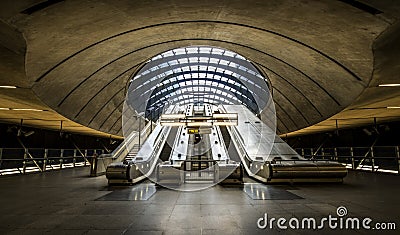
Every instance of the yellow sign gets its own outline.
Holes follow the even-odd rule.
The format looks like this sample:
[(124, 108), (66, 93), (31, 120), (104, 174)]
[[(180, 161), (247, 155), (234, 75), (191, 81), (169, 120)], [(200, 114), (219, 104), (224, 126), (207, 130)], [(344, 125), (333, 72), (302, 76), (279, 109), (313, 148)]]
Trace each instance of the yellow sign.
[(211, 128), (187, 128), (187, 133), (190, 134), (210, 134), (212, 133)]
[(199, 129), (187, 129), (187, 133), (190, 134), (195, 134), (199, 133)]

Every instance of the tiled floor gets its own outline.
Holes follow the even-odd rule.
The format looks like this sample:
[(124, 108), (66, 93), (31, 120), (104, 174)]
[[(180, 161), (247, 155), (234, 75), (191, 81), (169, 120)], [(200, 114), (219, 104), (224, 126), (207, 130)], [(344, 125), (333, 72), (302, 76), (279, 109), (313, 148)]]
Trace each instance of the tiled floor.
[[(336, 216), (337, 206), (346, 206), (349, 217), (370, 217), (376, 222), (396, 222), (400, 227), (400, 177), (392, 175), (378, 175), (369, 173), (351, 172), (343, 184), (279, 185), (267, 186), (273, 200), (254, 200), (239, 187), (230, 187), (216, 186), (199, 192), (179, 192), (161, 188), (146, 201), (132, 201), (132, 197), (128, 197), (129, 200), (96, 200), (110, 193), (131, 189), (124, 187), (108, 188), (105, 176), (94, 178), (88, 177), (89, 168), (80, 168), (31, 175), (0, 178), (0, 234), (310, 234), (377, 234), (378, 231), (356, 230), (330, 230), (327, 224), (324, 229), (315, 231), (309, 230), (277, 229), (261, 229), (257, 228), (257, 220), (266, 213), (271, 217), (297, 218), (314, 217), (318, 220), (329, 215)], [(279, 195), (282, 191), (286, 196), (291, 193), (298, 196), (281, 199)], [(380, 234), (400, 234), (398, 231), (379, 231)]]

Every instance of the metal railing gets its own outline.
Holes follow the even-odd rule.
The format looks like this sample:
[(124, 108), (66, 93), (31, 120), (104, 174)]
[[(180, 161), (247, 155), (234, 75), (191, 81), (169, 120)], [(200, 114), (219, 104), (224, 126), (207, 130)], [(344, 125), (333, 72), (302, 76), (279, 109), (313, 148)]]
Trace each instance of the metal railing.
[(184, 182), (201, 181), (208, 181), (217, 182), (219, 178), (218, 171), (218, 164), (216, 160), (186, 160), (183, 162), (184, 172)]
[(104, 149), (55, 149), (33, 148), (0, 148), (0, 175), (24, 174), (34, 172), (42, 172), (52, 170), (82, 166), (86, 166), (91, 164), (94, 155), (99, 155), (104, 153)]
[[(133, 148), (139, 148), (140, 150), (141, 145), (148, 137), (152, 132), (153, 128), (152, 127), (153, 123), (148, 123), (140, 133), (138, 132), (132, 132), (130, 136), (129, 136), (123, 141), (121, 143), (112, 153), (103, 154), (97, 157), (94, 161), (90, 172), (90, 176), (97, 176), (102, 175), (106, 173), (107, 166), (114, 162), (122, 162)], [(141, 144), (140, 139), (142, 142)]]
[(400, 157), (399, 146), (373, 146), (371, 147), (345, 147), (323, 148), (313, 149), (315, 148), (297, 148), (295, 149), (299, 154), (308, 159), (312, 159), (321, 160), (319, 159), (336, 161), (346, 165), (347, 169), (368, 171), (375, 172), (380, 172), (400, 174)]

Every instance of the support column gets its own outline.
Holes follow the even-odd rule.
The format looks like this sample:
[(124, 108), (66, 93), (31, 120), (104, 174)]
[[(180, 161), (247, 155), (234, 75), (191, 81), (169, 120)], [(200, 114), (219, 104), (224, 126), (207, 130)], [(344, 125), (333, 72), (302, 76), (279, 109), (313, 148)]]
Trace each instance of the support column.
[[(3, 150), (4, 149), (0, 148), (0, 168), (1, 170), (3, 161), (2, 160)], [(2, 175), (1, 172), (0, 175)]]
[(374, 150), (373, 149), (375, 148), (371, 147), (370, 150), (371, 164), (372, 168), (372, 172), (374, 172), (375, 165), (374, 156)]
[(84, 165), (85, 167), (87, 163), (86, 158), (87, 160), (87, 149), (85, 149), (84, 154)]
[(22, 173), (25, 174), (26, 172), (26, 167), (27, 163), (26, 162), (27, 156), (28, 152), (27, 154), (27, 149), (24, 149), (23, 164), (23, 169)]
[(336, 160), (337, 162), (338, 158), (337, 149), (335, 146), (334, 151), (334, 160)]
[(352, 146), (350, 149), (351, 161), (353, 171), (354, 169), (355, 171), (355, 166), (354, 151)]
[(400, 176), (400, 153), (399, 146), (396, 146), (396, 152), (398, 167), (398, 173)]
[(323, 160), (325, 160), (325, 155), (324, 148), (321, 148), (321, 155)]
[(60, 169), (62, 169), (63, 160), (64, 150), (65, 149), (61, 149), (60, 152), (60, 157), (59, 161), (60, 165)]
[(78, 150), (74, 149), (73, 156), (73, 167), (75, 167), (76, 163), (77, 151)]
[(47, 167), (48, 152), (48, 149), (45, 149), (44, 152), (44, 158), (42, 167), (43, 171), (46, 171)]

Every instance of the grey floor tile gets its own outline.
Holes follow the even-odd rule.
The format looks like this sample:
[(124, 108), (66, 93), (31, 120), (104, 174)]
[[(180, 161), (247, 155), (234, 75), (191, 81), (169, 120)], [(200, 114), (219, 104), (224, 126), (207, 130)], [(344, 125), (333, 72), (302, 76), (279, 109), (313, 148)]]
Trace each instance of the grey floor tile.
[[(330, 214), (335, 215), (338, 206), (346, 206), (349, 216), (370, 217), (377, 221), (396, 222), (400, 227), (400, 203), (398, 199), (400, 189), (397, 176), (366, 174), (350, 172), (344, 184), (291, 185), (273, 186), (281, 190), (287, 190), (305, 199), (253, 200), (239, 188), (226, 188), (218, 185), (208, 189), (195, 192), (180, 192), (157, 187), (157, 192), (147, 201), (95, 201), (114, 189), (107, 187), (107, 181), (104, 176), (92, 178), (87, 177), (88, 168), (82, 168), (50, 173), (0, 178), (0, 207), (2, 212), (0, 216), (0, 234), (192, 234), (339, 234), (328, 228), (319, 231), (299, 230), (260, 230), (256, 225), (258, 219), (266, 213), (274, 218), (307, 217), (323, 218)], [(375, 234), (377, 231), (356, 230), (358, 231), (339, 231), (343, 234)], [(397, 231), (386, 231), (381, 234), (398, 234)]]

